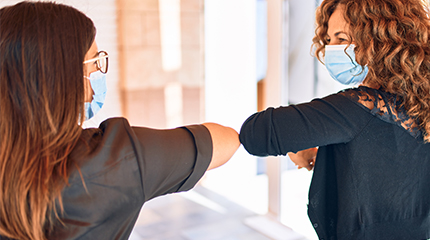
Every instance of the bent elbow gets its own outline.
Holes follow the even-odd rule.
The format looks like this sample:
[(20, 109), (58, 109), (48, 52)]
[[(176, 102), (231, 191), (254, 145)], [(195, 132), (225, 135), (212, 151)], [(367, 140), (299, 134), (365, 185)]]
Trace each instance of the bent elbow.
[(262, 139), (257, 137), (253, 132), (252, 130), (246, 129), (245, 123), (241, 129), (239, 136), (240, 143), (241, 143), (246, 151), (250, 154), (256, 156), (265, 157), (269, 155), (265, 149), (264, 145), (266, 145)]

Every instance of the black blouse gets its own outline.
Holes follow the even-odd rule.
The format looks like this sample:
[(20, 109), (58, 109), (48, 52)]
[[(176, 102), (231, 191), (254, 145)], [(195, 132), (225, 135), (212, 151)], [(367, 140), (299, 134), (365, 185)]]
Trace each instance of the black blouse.
[(240, 134), (240, 139), (246, 150), (252, 154), (260, 156), (281, 155), (313, 147), (319, 147), (309, 194), (308, 215), (320, 239), (425, 239), (430, 238), (430, 174), (430, 144), (425, 144), (416, 120), (409, 118), (398, 97), (383, 91), (362, 87), (343, 91), (333, 95), (304, 104), (268, 109), (253, 115), (243, 124)]

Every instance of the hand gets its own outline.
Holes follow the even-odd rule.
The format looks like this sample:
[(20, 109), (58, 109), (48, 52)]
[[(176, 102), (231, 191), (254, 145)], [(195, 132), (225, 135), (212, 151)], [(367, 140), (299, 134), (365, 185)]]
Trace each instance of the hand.
[(288, 155), (298, 168), (298, 169), (305, 168), (309, 171), (313, 169), (315, 162), (316, 157), (318, 150), (318, 148), (309, 148), (311, 149), (307, 149), (300, 151), (296, 152), (298, 153), (289, 152)]

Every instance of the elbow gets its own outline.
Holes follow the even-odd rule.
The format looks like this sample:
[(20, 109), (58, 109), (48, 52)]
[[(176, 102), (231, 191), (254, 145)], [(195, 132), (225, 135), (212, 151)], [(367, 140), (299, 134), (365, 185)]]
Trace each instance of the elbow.
[(244, 122), (240, 130), (239, 138), (240, 142), (244, 147), (246, 151), (252, 155), (263, 157), (271, 155), (277, 155), (276, 151), (272, 151), (273, 135), (271, 125), (271, 116), (274, 108), (268, 108), (267, 110), (253, 114)]
[(239, 147), (240, 145), (239, 139), (237, 131), (232, 128), (223, 126), (213, 123), (203, 123), (208, 129), (211, 134), (212, 141), (213, 147), (212, 159), (208, 169), (212, 169), (220, 166), (226, 163), (232, 157)]
[(242, 126), (242, 128), (240, 132), (239, 137), (240, 142), (248, 153), (255, 156), (265, 157), (269, 155), (265, 150), (264, 147), (266, 144), (251, 131), (247, 129), (246, 130), (246, 126)]
[(244, 148), (248, 153), (252, 155), (261, 157), (265, 157), (269, 156), (269, 154), (258, 146), (253, 145), (245, 143), (246, 142), (241, 142)]

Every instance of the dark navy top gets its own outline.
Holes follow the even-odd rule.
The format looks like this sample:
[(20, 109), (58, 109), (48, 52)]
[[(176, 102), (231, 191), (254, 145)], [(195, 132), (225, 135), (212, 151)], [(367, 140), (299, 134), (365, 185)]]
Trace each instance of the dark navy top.
[(319, 147), (309, 194), (308, 215), (320, 239), (376, 239), (380, 240), (411, 239), (426, 239), (430, 237), (430, 144), (425, 144), (417, 121), (408, 117), (399, 98), (384, 91), (363, 87), (345, 90), (336, 94), (304, 104), (268, 109), (253, 115), (243, 124), (240, 134), (240, 139), (246, 150), (257, 156), (280, 155), (313, 147)]
[(65, 187), (62, 194), (64, 206), (64, 213), (61, 218), (65, 226), (58, 222), (52, 232), (48, 235), (48, 239), (128, 239), (144, 202), (161, 195), (188, 190), (195, 186), (207, 169), (212, 157), (212, 141), (209, 131), (202, 125), (195, 125), (166, 130), (159, 130), (140, 127), (131, 127), (125, 118), (113, 118), (102, 122), (99, 128), (85, 129), (79, 142), (70, 156), (72, 161), (76, 165), (69, 179), (69, 186)]

